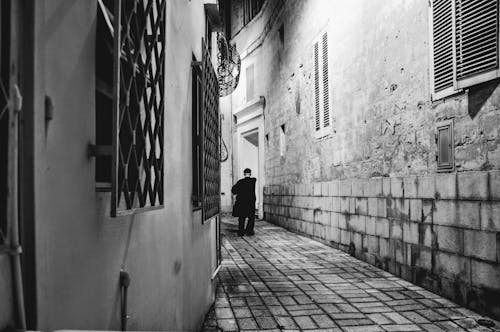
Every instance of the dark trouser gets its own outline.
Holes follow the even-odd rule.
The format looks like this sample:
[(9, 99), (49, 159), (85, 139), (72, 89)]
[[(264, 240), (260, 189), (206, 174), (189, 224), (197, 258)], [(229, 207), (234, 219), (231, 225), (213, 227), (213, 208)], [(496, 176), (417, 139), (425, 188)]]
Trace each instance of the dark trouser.
[[(254, 231), (255, 214), (250, 216), (244, 217), (240, 217), (238, 218), (239, 226), (239, 233), (242, 234), (246, 232), (247, 234), (255, 232)], [(248, 218), (248, 222), (245, 230), (245, 219)]]

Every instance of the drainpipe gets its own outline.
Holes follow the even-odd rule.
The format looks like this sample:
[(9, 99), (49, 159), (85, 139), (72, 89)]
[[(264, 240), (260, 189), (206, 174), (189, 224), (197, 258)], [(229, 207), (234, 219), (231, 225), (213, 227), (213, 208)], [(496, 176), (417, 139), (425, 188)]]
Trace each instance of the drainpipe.
[(10, 138), (12, 141), (9, 145), (9, 179), (9, 193), (10, 199), (8, 220), (10, 220), (11, 236), (11, 250), (13, 274), (14, 292), (17, 310), (19, 328), (26, 331), (26, 321), (22, 275), (21, 264), (21, 256), (22, 250), (19, 239), (18, 193), (18, 130), (19, 116), (22, 106), (22, 98), (18, 86), (14, 84), (11, 89), (11, 100), (10, 111), (11, 119)]
[(129, 317), (127, 311), (127, 304), (128, 288), (130, 284), (130, 277), (128, 273), (122, 270), (120, 272), (120, 283), (121, 305), (121, 330), (126, 332), (127, 328), (127, 321)]

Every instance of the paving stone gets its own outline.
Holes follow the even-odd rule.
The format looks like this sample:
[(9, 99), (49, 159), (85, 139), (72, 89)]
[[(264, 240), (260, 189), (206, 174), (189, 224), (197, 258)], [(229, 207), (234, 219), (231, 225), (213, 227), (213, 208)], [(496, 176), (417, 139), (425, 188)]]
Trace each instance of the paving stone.
[(385, 325), (383, 326), (386, 331), (396, 331), (400, 332), (409, 331), (422, 331), (422, 329), (418, 326), (414, 324), (392, 324), (390, 325)]
[(343, 327), (343, 330), (347, 332), (376, 332), (383, 331), (385, 330), (381, 327), (377, 325), (366, 325), (362, 326), (355, 326)]
[(253, 318), (242, 318), (237, 320), (239, 328), (242, 330), (249, 330), (258, 329), (258, 326), (256, 322)]
[[(202, 331), (282, 331), (305, 330), (342, 332), (373, 331), (487, 331), (477, 324), (477, 319), (485, 317), (364, 262), (358, 260), (343, 252), (262, 221), (256, 222), (256, 235), (252, 237), (236, 237), (237, 220), (233, 218), (222, 219), (224, 234), (222, 251), (224, 259), (218, 277), (215, 302), (204, 323)], [(481, 257), (481, 251), (467, 248), (467, 252), (474, 252), (483, 260), (472, 260), (473, 283), (484, 284), (481, 274), (498, 274), (485, 259), (490, 257)], [(390, 231), (380, 227), (386, 219), (376, 219), (375, 233), (381, 235)], [(402, 195), (402, 181), (394, 181), (394, 193)], [(452, 196), (453, 177), (445, 177), (449, 185), (448, 196)], [(437, 264), (445, 259), (448, 264), (453, 264), (449, 255), (443, 258), (441, 252), (437, 259)], [(348, 189), (343, 190), (344, 196), (351, 195), (351, 182), (347, 182)], [(355, 207), (355, 198), (350, 196), (349, 203)], [(447, 236), (441, 231), (441, 241)], [(456, 263), (458, 273), (461, 265)], [(445, 225), (438, 230), (447, 230)], [(442, 247), (446, 247), (446, 242), (441, 242)], [(472, 229), (467, 236), (474, 235)], [(380, 243), (381, 255), (383, 247)]]
[(220, 328), (224, 331), (237, 331), (239, 330), (235, 319), (219, 319), (221, 320), (217, 320), (217, 324), (219, 328)]
[(276, 317), (276, 320), (279, 325), (281, 329), (294, 329), (298, 328), (293, 319), (290, 317), (284, 316), (286, 317)]
[(233, 307), (234, 315), (237, 318), (243, 318), (252, 317), (252, 315), (251, 311), (247, 308), (243, 308), (235, 307), (234, 309)]
[(219, 318), (224, 319), (229, 318), (233, 318), (233, 313), (231, 309), (232, 308), (216, 308), (215, 311), (216, 317)]
[(254, 317), (259, 317), (272, 316), (271, 312), (265, 307), (253, 307), (252, 306), (251, 311)]
[(390, 324), (394, 322), (383, 315), (379, 313), (375, 313), (373, 314), (368, 314), (367, 317), (371, 320), (378, 325)]
[(347, 319), (335, 320), (335, 322), (339, 325), (343, 327), (348, 326), (369, 326), (373, 324), (374, 323), (370, 320), (365, 318), (363, 319)]
[(277, 328), (277, 324), (278, 325), (274, 319), (275, 318), (269, 317), (256, 317), (255, 319), (260, 328), (264, 329)]
[(312, 315), (311, 317), (317, 325), (321, 328), (326, 328), (337, 327), (333, 320), (330, 319), (329, 316), (322, 314), (324, 315)]
[(269, 306), (269, 311), (273, 314), (271, 315), (278, 316), (284, 316), (288, 315), (288, 314), (284, 307), (280, 306)]
[(302, 329), (312, 329), (317, 327), (313, 320), (308, 316), (299, 316), (294, 318), (298, 326)]

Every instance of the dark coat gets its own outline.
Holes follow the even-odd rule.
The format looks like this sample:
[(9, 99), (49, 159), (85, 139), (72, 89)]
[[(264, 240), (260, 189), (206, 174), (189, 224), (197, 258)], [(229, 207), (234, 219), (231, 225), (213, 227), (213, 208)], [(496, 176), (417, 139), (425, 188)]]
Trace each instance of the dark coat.
[(256, 202), (255, 190), (256, 178), (247, 177), (239, 180), (232, 188), (232, 193), (236, 195), (236, 201), (233, 208), (233, 216), (238, 217), (247, 217), (255, 215), (255, 200)]

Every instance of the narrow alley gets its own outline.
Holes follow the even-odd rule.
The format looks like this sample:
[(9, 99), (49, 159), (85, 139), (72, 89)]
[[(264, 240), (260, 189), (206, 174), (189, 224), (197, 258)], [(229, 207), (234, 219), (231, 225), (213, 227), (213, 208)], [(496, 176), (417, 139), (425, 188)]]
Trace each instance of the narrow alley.
[(0, 332), (43, 331), (157, 331), (200, 332), (273, 331), (500, 331), (500, 0), (0, 0)]
[(215, 303), (204, 324), (203, 331), (287, 330), (342, 331), (500, 331), (500, 325), (488, 318), (483, 317), (440, 296), (423, 289), (353, 257), (344, 252), (263, 221), (256, 222), (256, 236), (237, 237), (237, 220), (227, 217), (222, 220), (223, 240), (223, 259)]

